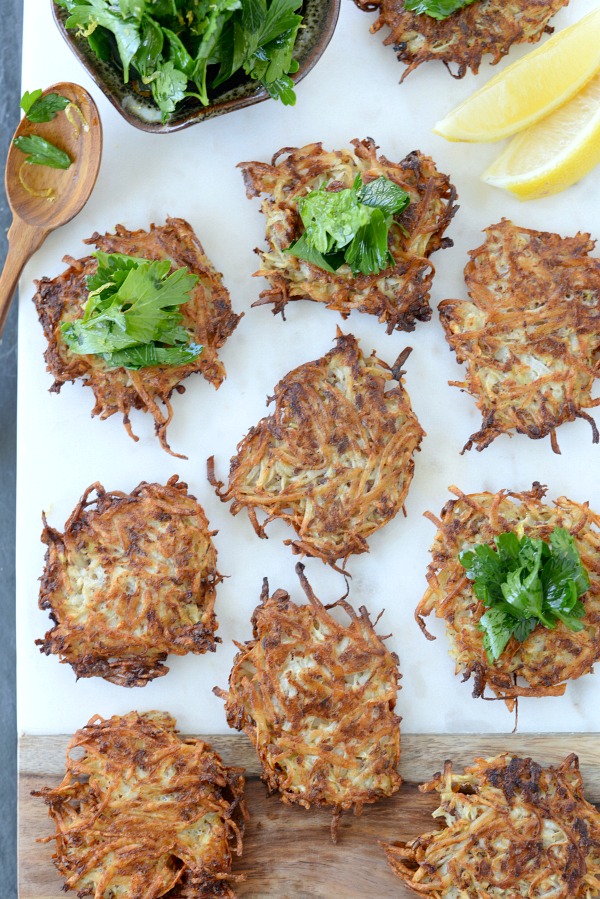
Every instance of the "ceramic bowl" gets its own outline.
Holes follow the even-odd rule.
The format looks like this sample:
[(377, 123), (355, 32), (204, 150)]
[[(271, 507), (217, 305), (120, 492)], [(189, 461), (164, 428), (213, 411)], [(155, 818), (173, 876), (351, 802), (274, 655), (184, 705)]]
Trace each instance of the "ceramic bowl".
[[(67, 30), (65, 23), (69, 14), (65, 9), (52, 2), (54, 19), (64, 39), (98, 86), (121, 115), (132, 125), (145, 131), (156, 133), (166, 133), (180, 130), (213, 117), (227, 113), (270, 99), (268, 92), (255, 82), (243, 77), (224, 84), (212, 92), (210, 106), (204, 107), (197, 99), (188, 98), (179, 104), (175, 112), (170, 115), (166, 122), (162, 122), (160, 112), (149, 96), (142, 95), (131, 84), (123, 84), (121, 71), (117, 65), (98, 59), (92, 51), (86, 38), (77, 34), (76, 30)], [(341, 0), (304, 0), (300, 11), (304, 27), (300, 29), (293, 56), (299, 61), (299, 70), (293, 77), (294, 82), (298, 82), (308, 74), (324, 52), (334, 32), (338, 17)]]

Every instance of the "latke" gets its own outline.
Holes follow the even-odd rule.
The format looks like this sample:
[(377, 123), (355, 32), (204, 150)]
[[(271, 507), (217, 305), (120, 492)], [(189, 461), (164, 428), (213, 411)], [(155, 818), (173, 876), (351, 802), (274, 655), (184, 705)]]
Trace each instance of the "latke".
[[(343, 599), (325, 607), (314, 594), (303, 573), (303, 564), (295, 566), (309, 603), (297, 606), (281, 588), (270, 597), (268, 580), (264, 579), (261, 600), (252, 617), (254, 639), (239, 647), (229, 680), (229, 693), (216, 688), (214, 692), (226, 701), (225, 709), (229, 726), (246, 733), (256, 748), (263, 770), (263, 779), (271, 792), (279, 792), (283, 801), (304, 806), (333, 806), (333, 837), (339, 813), (352, 807), (358, 815), (363, 805), (394, 794), (403, 782), (397, 770), (400, 756), (399, 718), (394, 714), (399, 676), (397, 658), (376, 634), (364, 606), (358, 613)], [(340, 625), (328, 610), (341, 607), (351, 621)]]
[[(553, 15), (568, 4), (569, 0), (478, 0), (456, 11), (444, 20), (438, 20), (426, 14), (419, 14), (405, 9), (404, 0), (353, 0), (358, 7), (366, 12), (379, 11), (379, 16), (370, 29), (373, 34), (386, 27), (391, 31), (383, 41), (384, 45), (392, 45), (399, 61), (407, 64), (400, 81), (422, 63), (432, 60), (441, 60), (454, 78), (463, 78), (469, 68), (476, 74), (485, 55), (491, 55), (493, 65), (507, 54), (513, 44), (539, 41), (544, 33), (552, 33), (553, 29), (547, 24)], [(450, 69), (451, 62), (457, 65), (456, 74)]]
[(584, 410), (600, 403), (591, 396), (599, 370), (600, 330), (600, 259), (588, 255), (595, 246), (588, 234), (578, 234), (572, 238), (521, 228), (505, 220), (486, 229), (486, 243), (470, 252), (471, 260), (464, 269), (470, 301), (446, 300), (439, 305), (440, 318), (448, 341), (459, 363), (467, 363), (466, 381), (449, 383), (471, 393), (483, 417), (482, 428), (468, 439), (465, 451), (474, 445), (481, 451), (500, 435), (515, 430), (537, 440), (550, 434), (553, 450), (559, 452), (555, 428), (579, 417), (591, 423), (594, 443), (598, 443), (598, 427)]
[(55, 865), (65, 881), (64, 890), (76, 890), (79, 897), (143, 899), (208, 899), (212, 897), (235, 897), (227, 882), (237, 877), (231, 874), (232, 851), (241, 856), (245, 814), (243, 770), (224, 766), (219, 756), (202, 740), (177, 736), (174, 719), (166, 713), (152, 712), (141, 714), (133, 712), (105, 720), (97, 715), (72, 737), (67, 750), (66, 773), (61, 784), (55, 788), (46, 787), (32, 794), (43, 798), (56, 825), (56, 834), (42, 841), (56, 840)]
[[(432, 559), (427, 571), (428, 589), (416, 609), (415, 616), (425, 635), (432, 639), (425, 629), (423, 618), (433, 613), (446, 620), (446, 632), (457, 673), (474, 680), (473, 697), (482, 697), (487, 686), (512, 709), (518, 696), (560, 696), (565, 692), (566, 682), (591, 672), (593, 664), (600, 658), (600, 515), (591, 511), (586, 503), (580, 504), (560, 496), (551, 507), (542, 501), (547, 489), (536, 482), (530, 491), (519, 493), (503, 490), (496, 493), (465, 494), (453, 486), (449, 489), (458, 497), (444, 505), (439, 519), (427, 513), (439, 529), (431, 549)], [(554, 630), (538, 625), (522, 643), (512, 636), (499, 658), (490, 664), (483, 645), (483, 634), (477, 626), (486, 608), (475, 596), (473, 586), (459, 560), (459, 552), (475, 544), (493, 545), (494, 537), (510, 530), (547, 541), (555, 527), (564, 528), (573, 536), (582, 562), (589, 574), (591, 587), (580, 599), (585, 608), (582, 631), (572, 631), (559, 621)]]
[[(271, 164), (256, 162), (241, 162), (248, 199), (265, 194), (261, 209), (266, 217), (266, 235), (269, 251), (256, 250), (262, 261), (261, 269), (254, 275), (267, 278), (272, 286), (260, 294), (260, 298), (254, 305), (273, 304), (273, 313), (283, 313), (287, 302), (304, 299), (322, 303), (347, 317), (353, 309), (375, 315), (386, 325), (389, 334), (395, 329), (413, 331), (416, 321), (428, 321), (431, 317), (429, 295), (434, 269), (428, 258), (435, 250), (452, 246), (452, 241), (442, 236), (456, 211), (456, 191), (448, 177), (437, 170), (431, 158), (415, 150), (399, 163), (393, 163), (378, 153), (373, 139), (353, 140), (354, 150), (324, 151), (320, 142), (300, 148), (284, 148), (274, 155)], [(396, 216), (389, 233), (388, 245), (396, 264), (376, 274), (354, 276), (346, 263), (334, 274), (283, 251), (302, 234), (303, 228), (297, 209), (298, 199), (323, 186), (332, 185), (338, 190), (352, 187), (359, 174), (365, 183), (383, 176), (396, 183), (410, 195), (410, 205)]]
[[(373, 354), (365, 358), (355, 337), (338, 333), (335, 348), (321, 358), (298, 367), (281, 379), (274, 392), (275, 411), (252, 428), (238, 446), (236, 455), (231, 461), (229, 486), (225, 490), (214, 474), (214, 459), (209, 459), (209, 477), (223, 503), (233, 500), (230, 511), (235, 516), (244, 506), (258, 536), (265, 537), (265, 525), (278, 517), (294, 527), (299, 539), (286, 541), (295, 553), (315, 556), (334, 566), (337, 560), (346, 560), (350, 554), (368, 552), (367, 537), (388, 522), (403, 508), (414, 470), (413, 456), (424, 434), (411, 407), (409, 398), (403, 387), (401, 366), (410, 350), (403, 352), (392, 369)], [(262, 510), (268, 517), (261, 526), (255, 511)], [(393, 389), (385, 389), (391, 379), (399, 382)]]
[(187, 492), (187, 485), (174, 476), (165, 485), (142, 483), (130, 493), (106, 492), (98, 482), (88, 488), (68, 520), (63, 534), (48, 525), (44, 516), (43, 542), (47, 545), (45, 568), (41, 581), (39, 608), (48, 609), (55, 625), (38, 644), (42, 653), (59, 655), (62, 662), (69, 663), (78, 677), (99, 676), (121, 686), (141, 686), (169, 671), (164, 662), (168, 654), (202, 653), (215, 650), (217, 625), (214, 609), (216, 586), (221, 579), (216, 567), (216, 554), (206, 515), (196, 499)]
[(101, 356), (76, 354), (70, 350), (62, 335), (61, 324), (81, 318), (87, 297), (86, 278), (97, 270), (97, 261), (91, 255), (77, 260), (67, 256), (68, 269), (55, 279), (43, 278), (36, 282), (37, 290), (34, 301), (48, 344), (45, 356), (48, 370), (55, 380), (50, 392), (59, 392), (64, 383), (80, 378), (93, 390), (96, 402), (91, 414), (104, 419), (121, 412), (128, 433), (135, 440), (129, 417), (132, 408), (147, 411), (154, 417), (156, 433), (164, 450), (171, 452), (165, 436), (173, 414), (170, 398), (174, 390), (181, 394), (185, 389), (181, 383), (188, 375), (198, 371), (217, 388), (225, 378), (225, 370), (216, 353), (234, 330), (242, 316), (232, 313), (228, 290), (222, 285), (222, 276), (213, 267), (190, 225), (181, 218), (168, 218), (164, 226), (151, 225), (149, 230), (129, 231), (118, 224), (114, 234), (95, 234), (84, 242), (103, 252), (137, 256), (150, 260), (170, 259), (173, 269), (185, 267), (199, 278), (187, 302), (181, 305), (182, 325), (190, 333), (192, 341), (204, 347), (197, 359), (182, 365), (162, 365), (134, 371), (123, 368), (108, 368)]
[(577, 755), (571, 754), (556, 768), (544, 768), (531, 759), (504, 754), (492, 759), (477, 759), (460, 774), (454, 774), (451, 761), (445, 762), (444, 770), (419, 788), (424, 792), (439, 793), (440, 806), (432, 815), (445, 821), (441, 829), (424, 834), (407, 843), (385, 844), (388, 861), (397, 876), (415, 893), (435, 899), (580, 899), (593, 899), (600, 895), (600, 812), (585, 800)]

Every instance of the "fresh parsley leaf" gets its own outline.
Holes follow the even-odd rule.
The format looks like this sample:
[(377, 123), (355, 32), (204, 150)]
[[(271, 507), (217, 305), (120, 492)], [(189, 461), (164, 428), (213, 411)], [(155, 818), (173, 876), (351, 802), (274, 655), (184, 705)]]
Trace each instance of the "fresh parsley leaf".
[(387, 215), (399, 214), (410, 204), (410, 195), (394, 182), (381, 176), (366, 184), (362, 185), (357, 192), (358, 200), (365, 205), (378, 208)]
[(473, 549), (460, 553), (459, 560), (473, 584), (474, 594), (487, 608), (478, 625), (484, 634), (484, 646), (490, 663), (499, 658), (512, 634), (519, 641), (525, 640), (537, 625), (553, 629), (560, 620), (572, 631), (580, 631), (584, 626), (585, 606), (578, 600), (590, 587), (589, 576), (581, 561), (575, 540), (566, 529), (556, 528), (550, 536), (549, 543), (541, 539), (524, 536), (520, 538), (514, 533), (502, 533), (495, 538), (496, 550), (488, 545), (477, 545)]
[(42, 90), (29, 94), (26, 91), (21, 100), (21, 107), (24, 111), (27, 119), (34, 123), (41, 123), (51, 121), (58, 113), (66, 108), (71, 101), (65, 97), (53, 92), (42, 96)]
[(86, 280), (90, 291), (83, 317), (63, 324), (61, 328), (65, 342), (74, 353), (101, 355), (109, 367), (121, 366), (136, 369), (159, 365), (175, 365), (184, 364), (196, 358), (202, 348), (190, 342), (190, 335), (182, 325), (183, 317), (178, 307), (186, 302), (198, 279), (184, 268), (171, 272), (171, 262), (167, 260), (151, 261), (137, 257), (97, 252), (97, 272)]
[(505, 613), (502, 609), (496, 608), (492, 608), (487, 610), (481, 618), (479, 624), (480, 629), (484, 633), (483, 641), (484, 647), (490, 660), (497, 659), (503, 652), (512, 634), (512, 624), (510, 616)]
[(160, 26), (148, 16), (144, 16), (140, 24), (140, 43), (132, 59), (132, 63), (140, 74), (146, 84), (153, 78), (157, 68), (160, 64), (165, 36)]
[(175, 110), (176, 106), (186, 95), (186, 90), (188, 82), (188, 76), (183, 72), (177, 69), (174, 63), (170, 60), (157, 66), (152, 76), (146, 79), (150, 84), (154, 100), (162, 112), (164, 120)]
[[(298, 211), (305, 229), (301, 237), (290, 245), (285, 251), (329, 271), (336, 271), (344, 261), (350, 266), (354, 275), (377, 273), (395, 263), (388, 247), (388, 236), (393, 214), (402, 211), (410, 201), (409, 195), (400, 187), (386, 178), (381, 177), (364, 186), (359, 174), (351, 188), (331, 191), (323, 187), (298, 200)], [(368, 203), (363, 201), (362, 196), (367, 197)]]
[(404, 7), (407, 11), (412, 11), (418, 14), (425, 14), (438, 20), (442, 20), (447, 18), (457, 11), (470, 5), (475, 0), (405, 0)]
[(77, 5), (67, 1), (67, 7), (70, 14), (65, 24), (67, 28), (77, 28), (84, 36), (89, 37), (100, 26), (113, 34), (115, 39), (123, 70), (123, 79), (125, 84), (129, 81), (129, 67), (142, 41), (138, 20), (133, 16), (124, 16), (120, 9), (114, 6), (107, 0), (81, 0)]
[(13, 143), (17, 148), (27, 155), (26, 162), (31, 164), (41, 165), (59, 169), (68, 169), (72, 162), (68, 154), (40, 136), (34, 135), (20, 136), (14, 139)]
[(38, 89), (32, 92), (25, 91), (21, 99), (20, 104), (21, 108), (27, 116), (27, 114), (36, 101), (41, 97), (43, 92), (42, 89)]
[(132, 370), (136, 370), (163, 365), (183, 365), (196, 359), (203, 349), (202, 345), (190, 344), (185, 346), (165, 347), (158, 347), (154, 344), (147, 344), (130, 347), (105, 356), (105, 360), (109, 368), (122, 367)]
[(305, 231), (301, 237), (294, 242), (286, 251), (297, 257), (306, 261), (328, 272), (335, 273), (345, 262), (345, 256), (344, 251), (329, 253), (326, 256), (314, 247), (310, 242)]

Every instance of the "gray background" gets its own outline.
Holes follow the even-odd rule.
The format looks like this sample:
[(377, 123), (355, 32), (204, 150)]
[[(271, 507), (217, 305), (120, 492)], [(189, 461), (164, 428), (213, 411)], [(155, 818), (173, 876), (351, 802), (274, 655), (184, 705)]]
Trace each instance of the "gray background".
[[(17, 311), (15, 303), (0, 342), (0, 814), (0, 880), (2, 898), (17, 897), (16, 866), (16, 726), (15, 703), (15, 580), (14, 557), (16, 441), (16, 335)], [(10, 139), (19, 120), (18, 102), (20, 94), (22, 9), (21, 0), (2, 0), (0, 36), (0, 157), (3, 169)], [(0, 193), (0, 264), (4, 263), (7, 247), (6, 234), (12, 218), (3, 189)]]

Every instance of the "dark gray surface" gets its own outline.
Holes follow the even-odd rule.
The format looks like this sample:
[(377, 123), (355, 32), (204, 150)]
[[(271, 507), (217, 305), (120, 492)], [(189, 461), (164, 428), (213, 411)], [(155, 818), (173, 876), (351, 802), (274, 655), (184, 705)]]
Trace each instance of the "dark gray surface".
[[(16, 726), (15, 703), (15, 572), (14, 561), (16, 438), (16, 339), (17, 309), (15, 303), (0, 341), (0, 626), (0, 807), (2, 813), (0, 820), (0, 891), (3, 898), (10, 899), (17, 896), (16, 864)], [(18, 106), (20, 89), (21, 59), (22, 0), (2, 0), (2, 26), (0, 30), (0, 156), (3, 170), (9, 142), (19, 118)], [(0, 193), (0, 265), (4, 263), (7, 245), (6, 235), (11, 219), (3, 189)]]

